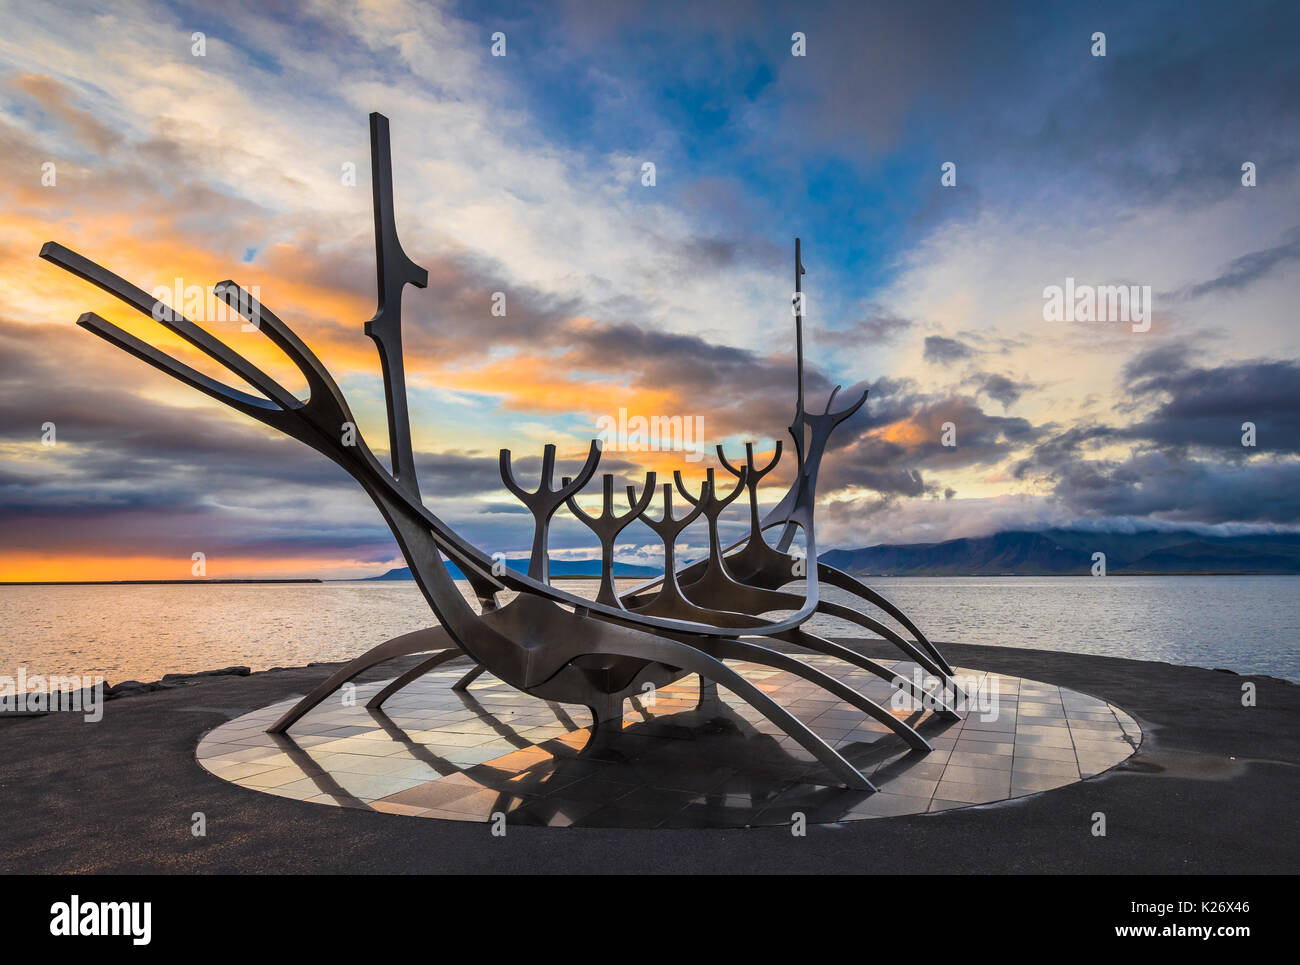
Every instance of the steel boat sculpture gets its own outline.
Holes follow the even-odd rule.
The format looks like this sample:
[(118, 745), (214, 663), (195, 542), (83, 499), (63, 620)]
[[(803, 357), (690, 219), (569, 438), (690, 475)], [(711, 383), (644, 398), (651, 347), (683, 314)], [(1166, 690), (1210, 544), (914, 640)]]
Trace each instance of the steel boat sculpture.
[[(757, 466), (752, 443), (738, 466), (717, 446), (721, 467), (735, 481), (728, 492), (711, 468), (698, 494), (678, 474), (659, 491), (650, 472), (640, 493), (628, 487), (629, 511), (615, 512), (613, 475), (603, 475), (603, 510), (593, 517), (576, 500), (597, 471), (602, 449), (595, 440), (577, 476), (554, 483), (556, 447), (546, 445), (537, 488), (527, 488), (515, 475), (508, 449), (499, 454), (503, 483), (534, 516), (534, 535), (528, 573), (504, 572), (494, 559), (462, 538), (423, 504), (413, 458), (402, 352), (402, 297), (405, 286), (426, 287), (428, 274), (404, 253), (395, 227), (388, 120), (372, 113), (370, 135), (378, 284), (378, 310), (364, 327), (378, 348), (386, 393), (390, 468), (384, 466), (361, 437), (346, 399), (317, 357), (281, 319), (233, 281), (220, 282), (213, 292), (286, 354), (307, 380), (307, 399), (297, 397), (197, 324), (98, 264), (52, 241), (39, 255), (150, 316), (258, 391), (256, 395), (225, 385), (151, 346), (94, 313), (82, 314), (77, 324), (210, 397), (311, 447), (347, 471), (372, 499), (394, 534), (412, 574), (437, 619), (438, 625), (388, 640), (351, 661), (298, 702), (269, 729), (279, 734), (361, 672), (398, 656), (429, 655), (378, 692), (367, 705), (375, 708), (415, 679), (449, 660), (466, 655), (477, 664), (456, 686), (462, 688), (483, 671), (536, 698), (590, 707), (597, 726), (621, 719), (625, 700), (693, 673), (745, 700), (817, 758), (845, 787), (874, 791), (869, 779), (811, 729), (725, 661), (743, 661), (796, 675), (888, 727), (915, 752), (932, 749), (925, 737), (888, 708), (801, 660), (787, 648), (832, 656), (892, 683), (941, 717), (959, 718), (955, 705), (964, 697), (941, 653), (903, 612), (854, 577), (817, 561), (814, 521), (817, 473), (833, 430), (864, 405), (867, 393), (834, 410), (838, 386), (821, 413), (804, 408), (802, 311), (796, 310), (798, 393), (790, 434), (794, 442), (795, 480), (775, 508), (762, 515), (757, 487), (783, 456), (780, 442), (767, 465)], [(590, 528), (602, 548), (602, 581), (596, 600), (571, 595), (548, 580), (548, 523), (563, 505)], [(886, 638), (938, 683), (928, 691), (886, 666), (804, 629), (815, 612), (839, 618)], [(635, 518), (643, 521), (664, 541), (664, 576), (620, 595), (612, 578), (614, 540)], [(709, 554), (696, 562), (678, 566), (673, 547), (684, 529), (702, 518), (709, 529)], [(724, 548), (719, 535), (720, 514), (744, 494), (751, 524), (746, 538)], [(910, 637), (854, 608), (820, 598), (822, 584), (833, 586), (897, 621)], [(454, 583), (443, 560), (454, 562), (468, 581), (479, 606), (473, 607)], [(801, 294), (803, 269), (796, 239), (795, 287)], [(674, 512), (674, 489), (690, 508)], [(789, 645), (780, 651), (764, 644), (772, 640)], [(656, 495), (661, 496), (657, 517), (650, 514)], [(802, 582), (802, 593), (785, 589)]]

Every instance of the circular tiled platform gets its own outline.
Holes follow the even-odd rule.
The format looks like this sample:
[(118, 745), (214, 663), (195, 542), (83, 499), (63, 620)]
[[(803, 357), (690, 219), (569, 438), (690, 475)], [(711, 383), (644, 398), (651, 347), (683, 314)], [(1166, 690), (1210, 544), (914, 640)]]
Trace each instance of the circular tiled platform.
[[(235, 719), (207, 734), (196, 751), (201, 765), (216, 776), (254, 791), (327, 805), (461, 821), (487, 821), (502, 813), (510, 824), (601, 827), (733, 827), (787, 825), (801, 813), (808, 823), (836, 822), (988, 804), (1068, 785), (1112, 767), (1136, 751), (1142, 732), (1130, 716), (1107, 702), (1047, 683), (957, 668), (971, 699), (960, 722), (899, 706), (893, 711), (927, 737), (935, 751), (912, 753), (889, 729), (799, 678), (752, 664), (733, 664), (857, 766), (878, 788), (877, 794), (847, 790), (809, 753), (725, 688), (702, 698), (693, 675), (633, 705), (621, 724), (592, 730), (586, 709), (534, 699), (485, 674), (462, 693), (450, 687), (467, 669), (459, 660), (451, 668), (433, 672), (389, 699), (381, 713), (363, 705), (384, 683), (362, 685), (320, 705), (281, 737), (264, 732), (294, 701), (284, 701)], [(897, 697), (884, 680), (830, 658), (812, 656), (807, 661), (893, 708)], [(911, 679), (916, 666), (899, 660), (893, 668)]]

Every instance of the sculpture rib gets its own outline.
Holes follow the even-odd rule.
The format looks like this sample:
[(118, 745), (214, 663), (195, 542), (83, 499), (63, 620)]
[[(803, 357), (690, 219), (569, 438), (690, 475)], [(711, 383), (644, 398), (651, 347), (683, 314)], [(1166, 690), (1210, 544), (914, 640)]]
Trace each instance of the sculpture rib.
[(412, 667), (391, 681), (367, 702), (367, 708), (380, 709), (389, 697), (442, 664), (458, 657), (465, 656), (464, 651), (456, 647), (450, 647), (445, 650), (439, 651)]
[(354, 659), (331, 675), (297, 703), (267, 729), (268, 733), (283, 733), (309, 711), (332, 694), (342, 686), (372, 667), (397, 657), (425, 651), (445, 643), (446, 632), (442, 627), (416, 631), (390, 639)]
[(930, 743), (911, 727), (874, 701), (835, 678), (820, 670), (803, 663), (793, 656), (742, 641), (723, 639), (706, 639), (696, 644), (697, 648), (717, 658), (742, 660), (789, 673), (813, 683), (889, 727), (916, 750), (934, 750)]

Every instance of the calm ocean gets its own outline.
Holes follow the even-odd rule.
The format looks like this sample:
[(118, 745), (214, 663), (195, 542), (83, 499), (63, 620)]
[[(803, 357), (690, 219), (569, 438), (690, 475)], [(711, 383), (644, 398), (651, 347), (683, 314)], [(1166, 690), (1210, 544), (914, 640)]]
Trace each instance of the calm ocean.
[[(318, 584), (252, 584), (0, 587), (0, 674), (13, 674), (23, 665), (29, 674), (100, 674), (113, 684), (127, 679), (154, 680), (165, 674), (248, 664), (253, 670), (346, 659), (391, 636), (430, 625), (433, 618), (412, 582), (342, 582)], [(911, 614), (931, 639), (1118, 656), (1274, 675), (1300, 682), (1300, 577), (1122, 577), (878, 578), (870, 584)], [(855, 635), (839, 621), (817, 618), (809, 628), (824, 635)], [(594, 596), (595, 581), (564, 581), (569, 591)], [(838, 590), (827, 589), (828, 599), (846, 599)]]

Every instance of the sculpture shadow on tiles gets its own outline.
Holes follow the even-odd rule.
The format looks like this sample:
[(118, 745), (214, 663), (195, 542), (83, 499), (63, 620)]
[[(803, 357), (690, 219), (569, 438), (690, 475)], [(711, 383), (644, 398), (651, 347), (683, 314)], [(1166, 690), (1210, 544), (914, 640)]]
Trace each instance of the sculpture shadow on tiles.
[[(407, 284), (425, 288), (428, 273), (406, 257), (396, 232), (387, 118), (372, 113), (370, 130), (379, 307), (364, 329), (378, 347), (385, 387), (391, 469), (384, 466), (362, 439), (347, 402), (328, 371), (285, 322), (231, 280), (216, 285), (215, 294), (257, 328), (295, 364), (307, 381), (307, 399), (297, 397), (198, 325), (103, 267), (53, 241), (44, 245), (40, 255), (150, 316), (261, 393), (251, 395), (209, 377), (90, 312), (78, 324), (182, 382), (320, 452), (348, 472), (370, 496), (390, 528), (439, 625), (388, 640), (349, 662), (296, 704), (268, 729), (280, 734), (354, 677), (387, 660), (426, 652), (428, 656), (374, 695), (368, 705), (376, 708), (401, 688), (454, 657), (467, 656), (478, 664), (456, 686), (461, 688), (483, 671), (536, 698), (590, 707), (597, 725), (621, 720), (624, 700), (692, 674), (745, 700), (817, 758), (845, 787), (875, 790), (863, 774), (810, 728), (724, 661), (738, 660), (795, 675), (884, 724), (917, 753), (932, 749), (923, 735), (887, 708), (788, 651), (763, 645), (772, 641), (833, 657), (885, 679), (943, 717), (959, 719), (955, 706), (964, 696), (942, 654), (901, 610), (848, 574), (818, 562), (814, 521), (818, 469), (833, 430), (865, 404), (866, 394), (835, 410), (838, 386), (820, 413), (804, 406), (802, 312), (796, 311), (798, 390), (793, 424), (795, 480), (774, 509), (761, 515), (757, 487), (783, 456), (780, 442), (767, 465), (757, 466), (752, 443), (740, 465), (716, 449), (728, 486), (712, 468), (697, 494), (678, 473), (658, 491), (655, 473), (648, 473), (641, 491), (628, 487), (629, 511), (615, 511), (612, 475), (603, 475), (603, 511), (593, 517), (576, 500), (597, 472), (602, 447), (594, 441), (578, 475), (555, 482), (555, 446), (546, 446), (536, 487), (517, 479), (508, 449), (500, 452), (502, 481), (533, 515), (534, 530), (528, 574), (504, 571), (424, 506), (413, 460), (402, 351), (402, 294)], [(602, 581), (595, 601), (565, 592), (549, 582), (547, 538), (549, 521), (563, 505), (592, 530), (602, 549)], [(842, 619), (886, 638), (940, 684), (928, 693), (890, 668), (804, 629), (814, 613)], [(616, 536), (636, 518), (646, 523), (664, 543), (665, 571), (663, 577), (619, 594), (611, 577)], [(680, 566), (673, 549), (684, 529), (702, 519), (709, 532), (708, 557)], [(749, 501), (749, 535), (725, 547), (718, 532), (721, 513), (743, 496)], [(823, 582), (899, 622), (911, 639), (857, 609), (820, 598)], [(444, 558), (460, 568), (478, 601), (475, 609), (450, 577)], [(801, 299), (803, 269), (796, 239), (795, 291)], [(674, 489), (689, 508), (674, 508)], [(802, 594), (784, 589), (802, 581)]]

